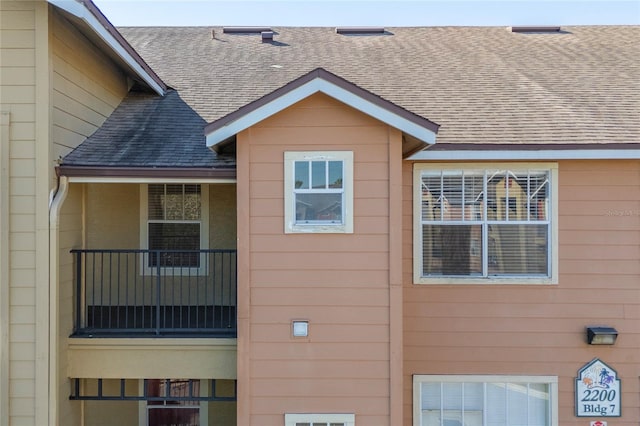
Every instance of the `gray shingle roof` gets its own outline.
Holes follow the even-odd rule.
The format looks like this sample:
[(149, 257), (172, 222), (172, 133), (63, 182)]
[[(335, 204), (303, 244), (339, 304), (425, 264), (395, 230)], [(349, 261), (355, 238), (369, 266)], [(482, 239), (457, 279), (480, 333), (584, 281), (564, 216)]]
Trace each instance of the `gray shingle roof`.
[(205, 144), (203, 129), (207, 122), (182, 100), (178, 92), (171, 90), (164, 97), (132, 91), (128, 96), (100, 128), (81, 145), (64, 158), (63, 164), (77, 166), (138, 167), (179, 167), (198, 168), (235, 166), (235, 159), (230, 156), (220, 156), (208, 149)]
[[(200, 128), (275, 90), (315, 68), (322, 68), (403, 108), (439, 124), (437, 143), (458, 144), (539, 144), (640, 143), (640, 26), (596, 26), (591, 27), (564, 27), (561, 33), (541, 34), (513, 33), (506, 28), (480, 27), (387, 28), (386, 35), (340, 35), (332, 28), (275, 28), (274, 43), (262, 43), (259, 34), (224, 34), (221, 27), (170, 27), (120, 28), (121, 32), (164, 81), (178, 91), (184, 109), (193, 108), (200, 121)], [(153, 120), (159, 120), (167, 133), (157, 133), (153, 145), (166, 143), (161, 136), (173, 134), (176, 126), (185, 131), (170, 107), (143, 121), (149, 126)], [(127, 134), (119, 121), (112, 116), (100, 131), (117, 138)], [(105, 151), (101, 161), (129, 161), (133, 151), (123, 139), (117, 159)], [(144, 152), (150, 162), (175, 160), (147, 148)], [(119, 109), (137, 110), (138, 95), (131, 95)], [(188, 132), (195, 141), (195, 128)], [(130, 124), (139, 118), (126, 117)], [(91, 146), (96, 138), (92, 136), (88, 141)], [(141, 119), (144, 114), (139, 111), (135, 115)], [(178, 161), (189, 163), (185, 156)], [(74, 159), (75, 152), (64, 161)]]

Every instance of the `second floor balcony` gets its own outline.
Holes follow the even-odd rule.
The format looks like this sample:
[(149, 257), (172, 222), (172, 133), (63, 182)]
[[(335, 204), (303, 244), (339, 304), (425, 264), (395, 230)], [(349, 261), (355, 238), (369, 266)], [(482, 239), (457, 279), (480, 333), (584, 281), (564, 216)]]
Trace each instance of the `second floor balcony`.
[(75, 268), (75, 321), (73, 337), (236, 337), (236, 273), (237, 269), (236, 250), (213, 249), (173, 251), (169, 250), (105, 249), (73, 249)]

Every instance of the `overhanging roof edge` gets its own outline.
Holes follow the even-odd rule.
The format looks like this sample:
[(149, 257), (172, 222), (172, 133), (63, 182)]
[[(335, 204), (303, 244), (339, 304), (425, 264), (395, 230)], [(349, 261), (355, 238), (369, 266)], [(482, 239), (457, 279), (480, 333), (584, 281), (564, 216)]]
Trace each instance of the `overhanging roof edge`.
[(205, 128), (207, 146), (211, 148), (224, 140), (311, 95), (318, 92), (324, 93), (358, 110), (412, 135), (427, 144), (434, 144), (439, 125), (423, 117), (417, 115), (360, 87), (344, 79), (321, 68), (317, 68), (268, 94), (209, 124)]
[(102, 13), (98, 7), (90, 0), (46, 0), (51, 4), (71, 14), (85, 22), (129, 67), (152, 89), (159, 95), (163, 95), (167, 89), (166, 85), (150, 66), (148, 65)]

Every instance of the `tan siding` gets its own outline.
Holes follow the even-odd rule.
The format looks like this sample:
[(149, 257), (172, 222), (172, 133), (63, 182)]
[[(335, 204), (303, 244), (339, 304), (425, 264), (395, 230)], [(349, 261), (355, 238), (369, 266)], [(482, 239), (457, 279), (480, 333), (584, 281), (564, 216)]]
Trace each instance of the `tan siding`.
[[(140, 202), (139, 198), (140, 186), (135, 184), (92, 184), (87, 186), (86, 203), (86, 240), (87, 248), (98, 249), (117, 249), (140, 248), (140, 223), (139, 210)], [(113, 214), (113, 206), (118, 206), (118, 214)]]
[[(404, 363), (404, 424), (411, 425), (411, 374), (502, 374), (557, 375), (559, 379), (560, 425), (584, 424), (584, 420), (574, 417), (574, 379), (579, 368), (594, 358), (599, 357), (616, 369), (623, 384), (623, 415), (615, 424), (635, 426), (640, 415), (640, 403), (636, 397), (640, 392), (637, 368), (640, 362), (640, 298), (638, 283), (640, 271), (640, 164), (636, 161), (564, 161), (559, 163), (559, 245), (560, 273), (558, 285), (546, 286), (444, 286), (411, 284), (412, 250), (410, 239), (405, 238), (404, 247)], [(618, 329), (620, 335), (615, 347), (588, 346), (585, 342), (585, 325), (606, 324)], [(404, 167), (405, 199), (411, 200), (411, 163)], [(403, 225), (406, 235), (410, 235), (412, 206), (405, 201)]]
[(53, 33), (51, 42), (53, 69), (52, 115), (53, 133), (53, 157), (63, 156), (78, 145), (101, 125), (125, 96), (128, 90), (127, 78), (112, 62), (57, 12), (51, 14)]
[(7, 206), (3, 206), (3, 213), (8, 216), (7, 238), (0, 243), (8, 245), (0, 251), (6, 258), (7, 270), (0, 279), (3, 297), (9, 296), (9, 300), (3, 300), (2, 336), (10, 336), (0, 342), (1, 350), (2, 382), (0, 411), (0, 424), (33, 424), (35, 413), (35, 291), (35, 219), (36, 215), (35, 190), (35, 168), (36, 30), (36, 11), (34, 3), (1, 1), (0, 6), (0, 109), (8, 120), (8, 129), (1, 139), (3, 154), (7, 156), (8, 165)]
[[(386, 126), (324, 95), (315, 95), (261, 122), (242, 134), (238, 141), (247, 151), (242, 158), (248, 158), (250, 173), (246, 206), (240, 198), (238, 209), (248, 213), (250, 247), (238, 254), (249, 262), (250, 322), (249, 364), (243, 373), (239, 368), (240, 386), (249, 386), (250, 425), (281, 425), (283, 414), (289, 412), (354, 412), (360, 424), (389, 424), (389, 233), (388, 212), (389, 195), (388, 172), (389, 134)], [(284, 234), (284, 187), (283, 160), (285, 151), (310, 151), (349, 150), (354, 152), (354, 233), (317, 235)], [(309, 319), (309, 339), (294, 340), (291, 336), (291, 321), (297, 318)], [(241, 281), (239, 291), (245, 291)]]
[(74, 270), (74, 259), (69, 250), (82, 247), (82, 238), (84, 230), (83, 223), (83, 196), (84, 186), (77, 184), (69, 186), (69, 192), (60, 213), (59, 225), (58, 262), (60, 266), (59, 270), (57, 302), (58, 332), (59, 349), (58, 356), (58, 369), (57, 373), (58, 379), (58, 417), (60, 424), (72, 426), (80, 424), (81, 414), (81, 404), (75, 401), (69, 401), (67, 397), (71, 386), (68, 376), (68, 348), (66, 344), (67, 338), (73, 333), (74, 319), (74, 295), (75, 291)]

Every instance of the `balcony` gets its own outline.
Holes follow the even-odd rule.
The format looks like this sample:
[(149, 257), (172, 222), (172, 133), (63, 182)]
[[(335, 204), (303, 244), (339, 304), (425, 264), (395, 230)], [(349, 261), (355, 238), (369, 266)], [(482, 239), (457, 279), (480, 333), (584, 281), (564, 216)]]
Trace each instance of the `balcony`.
[(237, 264), (236, 250), (195, 250), (181, 251), (159, 250), (116, 250), (84, 249), (71, 251), (75, 260), (75, 321), (73, 337), (209, 337), (232, 338), (237, 336), (236, 317), (236, 278)]

